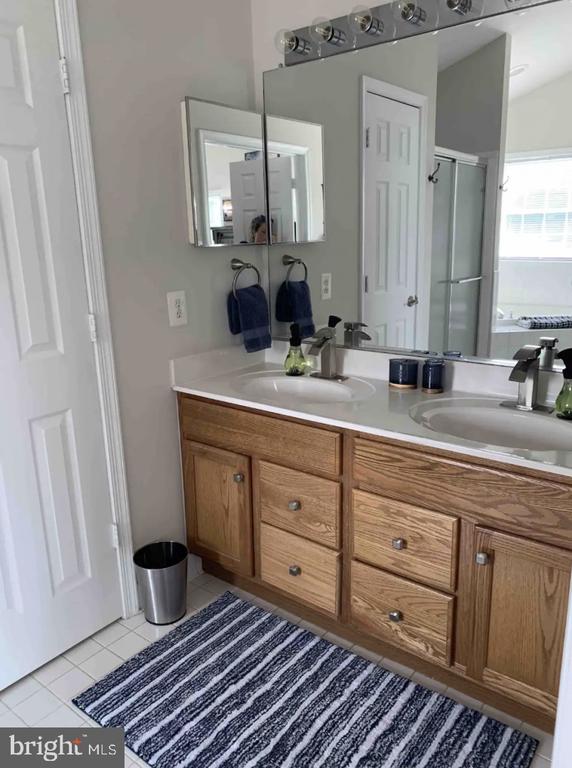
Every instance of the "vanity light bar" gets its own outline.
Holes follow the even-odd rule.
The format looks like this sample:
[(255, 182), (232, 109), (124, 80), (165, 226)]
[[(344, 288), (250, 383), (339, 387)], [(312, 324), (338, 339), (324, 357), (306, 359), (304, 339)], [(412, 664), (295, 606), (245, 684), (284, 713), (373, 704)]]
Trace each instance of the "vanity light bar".
[(290, 35), (304, 42), (303, 50), (284, 49), (284, 65), (290, 66), (388, 42), (395, 42), (404, 38), (479, 20), (529, 8), (566, 0), (396, 0), (369, 8), (361, 5), (345, 16), (329, 20), (315, 20), (310, 26), (291, 31)]

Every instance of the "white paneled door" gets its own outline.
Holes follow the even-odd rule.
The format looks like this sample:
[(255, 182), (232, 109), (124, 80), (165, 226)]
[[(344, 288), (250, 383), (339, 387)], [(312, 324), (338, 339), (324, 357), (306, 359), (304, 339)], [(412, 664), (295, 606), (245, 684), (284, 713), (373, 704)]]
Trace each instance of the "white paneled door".
[(121, 605), (118, 569), (112, 534), (112, 516), (95, 361), (88, 323), (88, 305), (61, 75), (53, 0), (0, 0), (0, 690), (120, 616)]
[(419, 180), (420, 176), (420, 108), (367, 91), (364, 111), (365, 135), (363, 192), (364, 196), (363, 268), (362, 317), (376, 343), (383, 346), (415, 348), (417, 313)]

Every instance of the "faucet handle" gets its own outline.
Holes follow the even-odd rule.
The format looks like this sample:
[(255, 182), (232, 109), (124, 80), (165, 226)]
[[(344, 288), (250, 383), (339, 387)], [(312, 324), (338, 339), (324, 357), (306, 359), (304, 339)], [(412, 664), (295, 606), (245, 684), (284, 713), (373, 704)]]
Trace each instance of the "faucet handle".
[(351, 321), (349, 322), (345, 322), (343, 327), (347, 330), (357, 331), (361, 328), (366, 328), (368, 324), (361, 322), (355, 321)]
[(559, 339), (555, 337), (550, 337), (544, 336), (540, 338), (540, 345), (541, 349), (554, 349), (559, 341)]
[(541, 351), (541, 347), (542, 346), (538, 345), (529, 344), (524, 346), (517, 350), (513, 357), (514, 360), (525, 361), (530, 361), (534, 360), (539, 357)]
[(335, 328), (337, 324), (341, 322), (342, 320), (343, 319), (334, 315), (330, 315), (328, 321), (328, 327), (331, 328)]

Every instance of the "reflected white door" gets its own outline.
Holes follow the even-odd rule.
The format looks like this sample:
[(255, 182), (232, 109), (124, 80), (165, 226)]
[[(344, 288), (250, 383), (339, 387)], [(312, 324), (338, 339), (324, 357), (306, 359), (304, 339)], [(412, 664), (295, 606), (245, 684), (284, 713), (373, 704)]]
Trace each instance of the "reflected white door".
[(88, 327), (88, 307), (64, 100), (59, 72), (59, 60), (53, 0), (0, 0), (0, 261), (0, 690), (112, 621), (122, 614), (118, 570), (111, 532), (112, 516), (94, 355)]
[(262, 158), (257, 158), (250, 160), (230, 163), (230, 181), (233, 212), (233, 237), (234, 243), (246, 243), (250, 241), (252, 221), (258, 216), (265, 214), (265, 202), (263, 164)]
[(369, 327), (368, 331), (376, 343), (383, 346), (415, 348), (416, 344), (418, 247), (418, 240), (420, 112), (419, 108), (368, 92), (365, 105), (365, 153), (363, 189), (364, 199), (363, 275), (364, 279), (362, 307), (363, 320)]
[(269, 207), (272, 225), (273, 242), (294, 242), (299, 239), (294, 226), (293, 188), (292, 167), (292, 156), (283, 156), (268, 159), (268, 175)]

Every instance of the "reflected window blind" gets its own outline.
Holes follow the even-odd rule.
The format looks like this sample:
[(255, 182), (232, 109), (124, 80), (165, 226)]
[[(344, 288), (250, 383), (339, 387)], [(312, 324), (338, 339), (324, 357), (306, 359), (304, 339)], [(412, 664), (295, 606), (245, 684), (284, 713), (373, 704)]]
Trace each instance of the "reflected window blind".
[(502, 212), (500, 246), (499, 255), (501, 259), (529, 258), (538, 259), (572, 259), (572, 151), (570, 156), (564, 157), (508, 161), (505, 166), (506, 189), (502, 194)]

